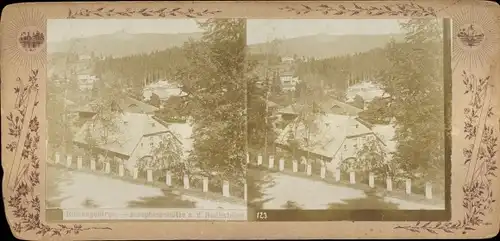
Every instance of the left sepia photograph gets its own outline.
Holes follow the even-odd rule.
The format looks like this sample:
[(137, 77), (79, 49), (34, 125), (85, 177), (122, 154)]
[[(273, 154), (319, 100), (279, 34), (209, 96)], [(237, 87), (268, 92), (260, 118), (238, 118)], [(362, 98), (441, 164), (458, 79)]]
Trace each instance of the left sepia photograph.
[(48, 134), (46, 174), (46, 217), (48, 221), (125, 220), (247, 221), (246, 162), (245, 72), (246, 21), (242, 19), (113, 19), (105, 20), (49, 19), (47, 23), (47, 122)]

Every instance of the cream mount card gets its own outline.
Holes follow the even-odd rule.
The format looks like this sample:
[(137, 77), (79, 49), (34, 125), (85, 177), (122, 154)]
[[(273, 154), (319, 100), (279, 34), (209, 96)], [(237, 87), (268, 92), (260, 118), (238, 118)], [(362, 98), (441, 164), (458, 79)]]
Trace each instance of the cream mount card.
[(8, 5), (1, 14), (1, 93), (3, 193), (7, 218), (14, 236), (28, 240), (59, 239), (83, 240), (150, 239), (377, 238), (457, 238), (494, 237), (499, 231), (498, 181), (497, 158), (499, 125), (497, 87), (500, 73), (499, 58), (500, 9), (497, 4), (485, 1), (272, 1), (220, 2), (201, 1), (197, 2), (153, 2), (37, 3)]

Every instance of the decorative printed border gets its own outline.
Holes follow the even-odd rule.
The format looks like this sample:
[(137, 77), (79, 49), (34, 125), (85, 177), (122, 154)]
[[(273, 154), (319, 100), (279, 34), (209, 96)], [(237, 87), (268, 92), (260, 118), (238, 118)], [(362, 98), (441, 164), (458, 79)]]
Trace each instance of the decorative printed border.
[[(465, 94), (470, 97), (469, 105), (464, 108), (466, 119), (464, 124), (465, 139), (471, 144), (463, 149), (464, 161), (467, 171), (473, 176), (465, 182), (462, 188), (464, 196), (463, 205), (465, 212), (462, 220), (445, 222), (418, 222), (413, 225), (396, 226), (395, 229), (402, 229), (417, 233), (426, 232), (436, 234), (440, 232), (453, 233), (460, 230), (465, 234), (479, 226), (492, 224), (483, 220), (487, 213), (492, 213), (492, 204), (496, 201), (493, 197), (492, 183), (496, 177), (497, 132), (491, 121), (494, 115), (490, 101), (485, 101), (490, 86), (489, 81), (490, 77), (479, 78), (473, 74), (463, 71), (463, 83), (466, 88)], [(48, 235), (57, 236), (73, 234), (78, 234), (83, 231), (100, 229), (112, 230), (108, 227), (84, 227), (78, 224), (72, 226), (66, 225), (49, 226), (40, 219), (40, 203), (39, 194), (35, 193), (35, 189), (40, 185), (40, 160), (37, 154), (40, 142), (38, 117), (35, 115), (30, 117), (26, 138), (22, 146), (22, 152), (19, 162), (26, 161), (18, 177), (16, 187), (8, 200), (8, 205), (17, 221), (13, 223), (12, 230), (17, 233), (33, 231), (42, 236)], [(282, 11), (303, 15), (313, 12), (319, 12), (325, 15), (346, 16), (357, 16), (364, 14), (371, 16), (377, 16), (436, 17), (438, 11), (431, 7), (425, 7), (419, 4), (412, 2), (399, 4), (388, 4), (373, 6), (363, 3), (346, 3), (333, 6), (325, 4), (314, 6), (303, 4), (299, 7), (287, 6), (278, 9)], [(200, 10), (176, 8), (148, 8), (117, 10), (110, 8), (81, 8), (76, 10), (68, 9), (67, 18), (106, 17), (183, 17), (194, 18), (208, 16), (213, 16), (222, 11), (205, 9)], [(9, 136), (13, 138), (6, 149), (12, 153), (19, 145), (19, 139), (23, 131), (22, 124), (26, 116), (26, 111), (22, 105), (16, 105), (6, 118), (9, 123)], [(15, 87), (14, 92), (19, 97), (33, 95), (37, 98), (38, 70), (34, 69), (30, 74), (29, 80), (33, 87)], [(475, 144), (476, 138), (480, 144)], [(482, 116), (483, 111), (486, 115)]]
[(124, 10), (115, 10), (115, 8), (107, 8), (102, 7), (94, 9), (88, 8), (82, 8), (77, 10), (73, 10), (69, 9), (67, 18), (72, 19), (78, 17), (113, 17), (117, 16), (124, 17), (159, 17), (163, 18), (170, 17), (183, 17), (194, 18), (206, 16), (211, 16), (222, 11), (218, 10), (210, 10), (208, 9), (196, 10), (193, 8), (189, 8), (185, 10), (179, 7), (175, 8), (160, 8), (156, 9), (150, 8), (143, 8), (137, 9), (127, 8)]
[[(494, 210), (492, 206), (496, 201), (493, 197), (493, 190), (491, 186), (493, 181), (496, 177), (495, 173), (497, 168), (496, 161), (496, 156), (498, 149), (497, 143), (498, 139), (496, 129), (492, 123), (495, 123), (493, 109), (488, 90), (492, 86), (489, 82), (490, 76), (483, 78), (478, 78), (473, 74), (463, 71), (462, 75), (465, 88), (464, 97), (469, 99), (468, 106), (464, 108), (465, 120), (464, 126), (465, 140), (469, 143), (468, 147), (463, 148), (464, 161), (467, 171), (467, 179), (462, 188), (464, 196), (462, 206), (465, 210), (464, 216), (462, 220), (455, 221), (434, 223), (430, 222), (418, 222), (413, 225), (396, 226), (395, 229), (404, 229), (413, 232), (417, 232), (425, 231), (436, 234), (440, 231), (448, 233), (453, 233), (461, 230), (463, 235), (481, 225), (492, 225), (484, 220), (486, 213), (490, 213)], [(476, 140), (480, 141), (476, 145)]]
[(325, 4), (314, 6), (303, 4), (299, 8), (295, 7), (287, 6), (278, 9), (288, 12), (294, 12), (298, 15), (304, 15), (313, 12), (319, 12), (325, 15), (334, 15), (339, 16), (344, 15), (357, 16), (361, 14), (365, 14), (371, 16), (402, 16), (409, 17), (436, 16), (436, 10), (432, 7), (425, 8), (422, 5), (411, 2), (412, 3), (390, 4), (385, 4), (379, 7), (375, 6), (361, 6), (365, 4), (358, 4), (354, 3), (350, 4), (341, 4), (333, 6)]
[[(22, 146), (19, 145), (20, 137), (23, 132), (23, 123), (26, 117), (26, 113), (30, 111), (32, 115), (38, 106), (38, 69), (33, 69), (30, 74), (28, 86), (22, 87), (22, 80), (18, 77), (18, 86), (14, 88), (14, 92), (17, 96), (18, 101), (16, 101), (14, 109), (7, 117), (9, 128), (8, 135), (15, 139), (7, 145), (7, 150), (14, 153), (17, 147), (23, 147), (19, 164), (24, 164), (16, 177), (13, 194), (8, 199), (7, 204), (17, 221), (13, 223), (12, 230), (17, 233), (33, 231), (40, 235), (44, 236), (49, 234), (53, 236), (60, 236), (64, 234), (77, 234), (83, 231), (88, 230), (105, 229), (112, 230), (108, 227), (84, 227), (78, 224), (74, 224), (73, 226), (65, 225), (50, 226), (42, 222), (40, 215), (40, 201), (39, 194), (35, 192), (35, 188), (40, 185), (40, 161), (37, 151), (40, 145), (40, 136), (39, 132), (40, 126), (39, 120), (37, 116), (33, 115), (29, 117), (29, 121), (28, 130), (26, 130), (26, 138)], [(33, 95), (35, 97), (32, 109), (28, 111), (28, 97)]]

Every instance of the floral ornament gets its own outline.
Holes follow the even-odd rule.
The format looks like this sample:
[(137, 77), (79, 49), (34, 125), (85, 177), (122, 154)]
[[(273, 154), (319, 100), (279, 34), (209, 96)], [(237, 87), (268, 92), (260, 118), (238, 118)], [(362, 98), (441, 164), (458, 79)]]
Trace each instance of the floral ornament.
[(146, 17), (159, 17), (163, 18), (168, 17), (175, 17), (179, 16), (183, 17), (194, 18), (214, 15), (217, 13), (221, 12), (221, 10), (212, 10), (206, 9), (196, 10), (193, 8), (184, 9), (179, 7), (173, 8), (161, 8), (157, 9), (153, 8), (145, 8), (137, 9), (127, 8), (124, 10), (117, 10), (114, 8), (107, 8), (102, 7), (94, 9), (86, 8), (82, 8), (77, 10), (73, 10), (69, 9), (67, 18), (86, 17), (114, 17), (118, 16), (125, 17), (135, 17), (139, 16)]
[[(404, 229), (413, 232), (428, 232), (436, 234), (439, 232), (453, 233), (460, 230), (463, 234), (480, 226), (491, 225), (491, 223), (484, 220), (487, 214), (492, 212), (493, 205), (496, 201), (493, 197), (493, 190), (492, 183), (496, 176), (497, 165), (496, 160), (496, 156), (498, 149), (498, 134), (494, 125), (496, 122), (494, 118), (493, 108), (489, 91), (491, 87), (489, 81), (491, 77), (479, 78), (472, 74), (463, 71), (462, 75), (465, 88), (465, 98), (469, 98), (468, 106), (464, 108), (465, 120), (464, 127), (465, 139), (469, 144), (463, 149), (464, 161), (464, 165), (466, 168), (466, 180), (462, 187), (464, 197), (462, 203), (465, 212), (463, 219), (456, 221), (432, 223), (434, 222), (418, 222), (413, 225), (405, 225), (394, 227), (397, 229)], [(477, 138), (480, 143), (475, 143)]]
[[(38, 81), (38, 70), (32, 70), (27, 82), (19, 77), (16, 80), (17, 86), (13, 88), (15, 96), (14, 107), (14, 111), (12, 111), (6, 116), (8, 128), (8, 134), (11, 138), (10, 140), (6, 140), (7, 143), (6, 148), (9, 152), (14, 152), (13, 162), (13, 166), (6, 175), (9, 186), (20, 165), (17, 159), (18, 147), (22, 147), (21, 140), (22, 142), (21, 136), (22, 128), (26, 120), (30, 120), (32, 116), (34, 108), (38, 105), (38, 101), (36, 99), (38, 95), (39, 88)], [(24, 142), (24, 147), (30, 146), (30, 133), (27, 133)], [(27, 158), (29, 154), (28, 148), (24, 148), (21, 152), (21, 158)], [(34, 103), (33, 104), (30, 109), (30, 103)]]
[(431, 7), (425, 7), (416, 3), (412, 2), (410, 3), (386, 4), (379, 6), (367, 6), (355, 3), (349, 4), (335, 4), (331, 5), (325, 4), (321, 4), (316, 6), (301, 4), (300, 7), (288, 6), (278, 8), (283, 11), (296, 13), (298, 15), (304, 15), (313, 12), (319, 12), (325, 15), (345, 15), (356, 16), (360, 15), (379, 16), (411, 16), (415, 17), (430, 16), (436, 16), (436, 10)]
[(10, 19), (5, 22), (5, 29), (3, 38), (4, 44), (2, 50), (6, 58), (13, 68), (17, 68), (38, 69), (46, 64), (46, 33), (44, 33), (46, 20), (44, 16), (34, 8), (28, 8), (20, 6), (13, 6), (14, 9)]
[(487, 66), (492, 62), (496, 60), (495, 57), (499, 50), (500, 42), (500, 32), (499, 34), (500, 25), (495, 13), (491, 7), (485, 6), (476, 6), (479, 2), (469, 2), (471, 3), (457, 5), (447, 9), (453, 21), (453, 37), (453, 53), (452, 57), (455, 64), (452, 70), (466, 68), (470, 70)]
[[(74, 234), (78, 234), (83, 231), (100, 229), (111, 230), (109, 227), (84, 227), (78, 224), (70, 225), (64, 225), (60, 224), (56, 226), (51, 226), (42, 222), (40, 215), (40, 199), (35, 190), (40, 184), (40, 160), (37, 154), (40, 143), (40, 136), (39, 134), (40, 126), (37, 115), (31, 117), (25, 116), (20, 117), (20, 119), (29, 118), (29, 124), (26, 133), (26, 139), (22, 147), (23, 148), (20, 163), (23, 164), (19, 173), (16, 177), (13, 193), (7, 199), (7, 206), (10, 208), (14, 218), (12, 225), (12, 230), (17, 233), (28, 232), (32, 231), (39, 235), (46, 236), (44, 235), (58, 236)], [(31, 70), (30, 82), (37, 83), (37, 79), (38, 70)], [(21, 126), (18, 132), (13, 133), (9, 132), (9, 137), (17, 138), (23, 130)], [(33, 95), (34, 93), (28, 92), (28, 95)], [(38, 106), (35, 104), (33, 110)], [(19, 91), (15, 90), (16, 95)], [(14, 120), (17, 118), (9, 118)]]

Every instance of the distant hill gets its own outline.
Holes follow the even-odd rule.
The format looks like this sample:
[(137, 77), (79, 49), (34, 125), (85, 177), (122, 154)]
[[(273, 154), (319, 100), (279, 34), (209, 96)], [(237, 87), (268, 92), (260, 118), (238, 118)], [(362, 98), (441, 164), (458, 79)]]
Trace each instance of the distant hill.
[(201, 38), (202, 32), (192, 33), (166, 34), (146, 33), (134, 34), (123, 32), (115, 33), (68, 40), (56, 42), (50, 42), (48, 45), (48, 52), (51, 54), (55, 53), (70, 52), (80, 54), (91, 54), (93, 51), (96, 56), (102, 55), (107, 56), (120, 57), (129, 55), (147, 53), (159, 50), (164, 50), (169, 48), (182, 46), (184, 42), (188, 41), (191, 38), (195, 40)]
[[(166, 34), (146, 33), (134, 34), (123, 32), (117, 32), (115, 33), (55, 42), (49, 42), (48, 49), (49, 54), (64, 53), (91, 54), (93, 51), (96, 56), (108, 56), (121, 57), (136, 54), (146, 54), (157, 50), (161, 51), (169, 48), (182, 46), (182, 44), (190, 39), (198, 40), (202, 37), (202, 32), (192, 33)], [(401, 42), (404, 38), (404, 35), (344, 35), (340, 36), (321, 34), (281, 40), (277, 40), (277, 53), (281, 56), (291, 56), (295, 55), (308, 57), (325, 58), (369, 51), (373, 49), (385, 46), (391, 38)], [(271, 43), (261, 43), (249, 45), (250, 52), (256, 54), (261, 54), (266, 53), (271, 46)]]
[(249, 46), (250, 53), (259, 54), (267, 53), (272, 45), (277, 46), (276, 52), (281, 56), (291, 56), (295, 55), (300, 56), (320, 58), (327, 58), (331, 57), (364, 52), (377, 48), (384, 47), (393, 37), (397, 42), (404, 41), (404, 34), (373, 35), (330, 35), (322, 34), (320, 35), (316, 35), (293, 38), (289, 39), (277, 40), (276, 44), (266, 43), (253, 44)]

